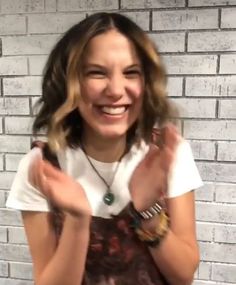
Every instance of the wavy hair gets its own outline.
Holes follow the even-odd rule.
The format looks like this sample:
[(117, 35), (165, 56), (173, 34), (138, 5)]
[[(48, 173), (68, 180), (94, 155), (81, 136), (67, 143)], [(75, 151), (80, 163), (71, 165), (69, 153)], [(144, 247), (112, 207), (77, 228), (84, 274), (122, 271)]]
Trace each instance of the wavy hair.
[(82, 119), (78, 110), (78, 101), (81, 96), (80, 91), (80, 73), (82, 65), (82, 59), (89, 41), (94, 37), (111, 29), (115, 29), (128, 38), (134, 45), (142, 64), (145, 80), (145, 87), (142, 111), (138, 119), (128, 131), (127, 135), (127, 139), (131, 144), (142, 137), (146, 142), (150, 142), (153, 127), (156, 122), (161, 125), (169, 119), (171, 115), (171, 111), (170, 104), (166, 96), (166, 75), (156, 47), (143, 30), (127, 17), (117, 13), (97, 13), (92, 15), (70, 28), (57, 43), (50, 54), (44, 70), (42, 86), (42, 95), (37, 103), (40, 107), (39, 111), (33, 123), (33, 134), (36, 135), (40, 130), (45, 129), (50, 148), (55, 151), (66, 146), (75, 148), (79, 146), (80, 140), (83, 132), (82, 125)]

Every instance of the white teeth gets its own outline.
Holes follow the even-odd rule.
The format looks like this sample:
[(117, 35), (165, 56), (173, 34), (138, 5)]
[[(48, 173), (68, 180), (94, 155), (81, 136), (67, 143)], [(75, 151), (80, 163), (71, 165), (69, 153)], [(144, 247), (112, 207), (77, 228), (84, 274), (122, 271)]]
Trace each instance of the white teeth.
[(118, 115), (124, 113), (126, 109), (124, 106), (120, 107), (109, 107), (105, 106), (100, 109), (105, 113), (113, 115)]

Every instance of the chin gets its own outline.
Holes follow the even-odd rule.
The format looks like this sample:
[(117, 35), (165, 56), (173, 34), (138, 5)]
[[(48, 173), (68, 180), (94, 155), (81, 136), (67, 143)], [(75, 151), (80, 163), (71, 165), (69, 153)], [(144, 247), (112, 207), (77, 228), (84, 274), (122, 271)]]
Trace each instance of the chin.
[(99, 132), (102, 137), (109, 139), (113, 139), (117, 138), (117, 139), (123, 136), (126, 136), (128, 129), (129, 128), (126, 128), (117, 130), (111, 129), (103, 130)]

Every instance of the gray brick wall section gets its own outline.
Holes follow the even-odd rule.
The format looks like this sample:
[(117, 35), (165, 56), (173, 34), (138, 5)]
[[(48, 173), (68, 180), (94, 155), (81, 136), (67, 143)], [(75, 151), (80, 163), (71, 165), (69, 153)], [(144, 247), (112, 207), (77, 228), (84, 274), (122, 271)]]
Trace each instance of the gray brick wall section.
[(5, 200), (20, 159), (28, 151), (32, 137), (30, 133), (31, 117), (33, 113), (32, 104), (41, 93), (40, 86), (42, 70), (49, 51), (59, 36), (72, 25), (94, 11), (118, 11), (130, 17), (146, 30), (157, 45), (161, 53), (169, 75), (168, 94), (179, 107), (181, 116), (181, 127), (184, 137), (190, 141), (201, 174), (206, 184), (196, 192), (196, 206), (197, 232), (201, 254), (201, 261), (195, 276), (194, 285), (217, 284), (228, 285), (236, 283), (236, 206), (236, 87), (236, 0), (139, 0), (135, 1), (125, 0), (93, 0), (89, 1), (63, 0), (0, 0), (0, 285), (32, 285), (32, 267), (26, 240), (19, 213), (5, 209)]

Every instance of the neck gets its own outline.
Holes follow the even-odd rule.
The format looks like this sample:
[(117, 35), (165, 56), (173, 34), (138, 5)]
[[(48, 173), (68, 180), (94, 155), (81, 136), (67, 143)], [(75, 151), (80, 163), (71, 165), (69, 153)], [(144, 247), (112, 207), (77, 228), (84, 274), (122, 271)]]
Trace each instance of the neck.
[(107, 139), (107, 138), (92, 139), (86, 138), (86, 136), (85, 135), (82, 139), (83, 147), (85, 150), (88, 156), (89, 156), (96, 160), (103, 162), (112, 162), (119, 161), (122, 156), (125, 152), (126, 148), (126, 138), (124, 137), (112, 139), (112, 138)]

